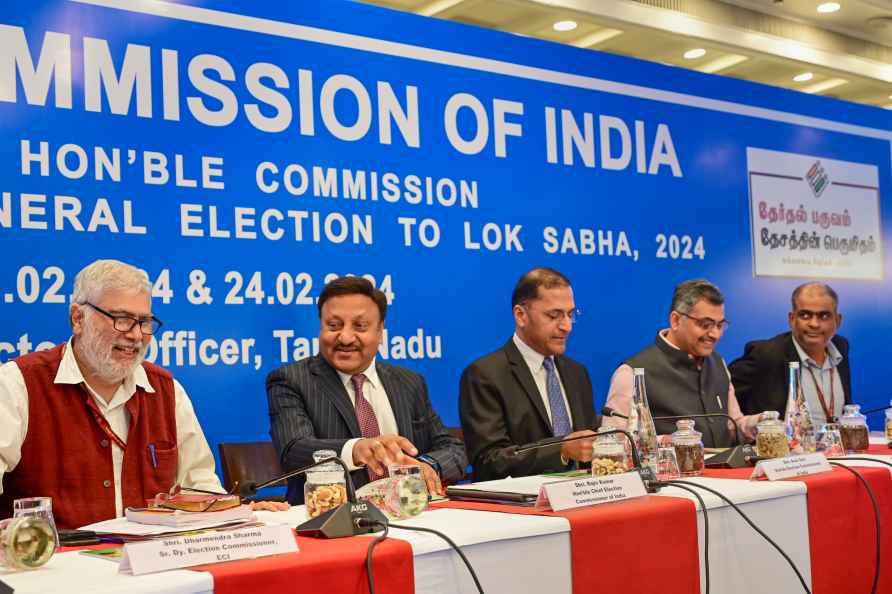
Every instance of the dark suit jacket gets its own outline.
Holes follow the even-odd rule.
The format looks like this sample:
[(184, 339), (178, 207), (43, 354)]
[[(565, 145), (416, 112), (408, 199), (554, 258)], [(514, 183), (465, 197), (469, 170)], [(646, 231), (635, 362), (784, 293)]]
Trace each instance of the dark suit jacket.
[[(339, 454), (347, 440), (362, 437), (354, 407), (336, 371), (321, 356), (317, 355), (280, 368), (272, 372), (266, 381), (272, 437), (285, 471), (312, 463), (314, 451), (330, 448)], [(442, 481), (454, 482), (461, 478), (467, 466), (467, 460), (463, 445), (449, 434), (431, 404), (423, 376), (407, 369), (376, 361), (377, 373), (392, 407), (399, 434), (412, 442), (421, 454), (428, 454), (440, 464)], [(293, 504), (303, 503), (304, 477), (289, 480), (288, 501)], [(369, 481), (367, 470), (361, 469), (350, 473), (357, 488)]]
[[(800, 360), (790, 331), (767, 340), (753, 341), (746, 344), (743, 356), (730, 364), (729, 368), (738, 401), (744, 414), (754, 414), (768, 410), (775, 410), (784, 416), (788, 394), (788, 362)], [(832, 341), (843, 357), (839, 365), (838, 370), (845, 394), (845, 404), (852, 403), (850, 369), (848, 356), (849, 352), (849, 343), (843, 336), (833, 336)]]
[[(502, 348), (477, 360), (465, 369), (460, 379), (460, 415), (468, 454), (474, 467), (476, 479), (485, 480), (538, 474), (546, 472), (567, 470), (568, 466), (561, 464), (559, 446), (540, 448), (515, 457), (514, 450), (518, 446), (553, 436), (545, 405), (529, 369), (513, 340), (509, 340)], [(598, 419), (594, 411), (592, 385), (587, 371), (584, 366), (564, 356), (555, 356), (555, 362), (570, 406), (574, 430), (597, 428)]]

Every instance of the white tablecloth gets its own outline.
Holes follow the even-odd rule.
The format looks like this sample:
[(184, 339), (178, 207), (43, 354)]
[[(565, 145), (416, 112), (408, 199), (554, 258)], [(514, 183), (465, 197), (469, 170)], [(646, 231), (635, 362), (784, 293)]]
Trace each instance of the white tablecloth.
[[(698, 490), (707, 506), (710, 526), (709, 553), (712, 592), (724, 594), (770, 594), (803, 592), (800, 582), (793, 571), (776, 550), (760, 536), (729, 506), (718, 497), (702, 490)], [(740, 507), (745, 514), (789, 555), (811, 589), (811, 574), (806, 492), (806, 484), (796, 481), (767, 482), (696, 477), (683, 479), (707, 486), (723, 494)], [(675, 487), (665, 487), (658, 495), (689, 498), (696, 503), (698, 511), (698, 540), (700, 544), (701, 591), (705, 591), (705, 575), (703, 561), (703, 519), (699, 504), (690, 493)]]
[(15, 594), (75, 594), (79, 593), (100, 594), (209, 594), (213, 591), (213, 579), (210, 573), (185, 570), (177, 570), (139, 576), (118, 574), (118, 564), (109, 560), (87, 556), (77, 552), (58, 553), (42, 568), (24, 572), (0, 572), (0, 579), (13, 587)]
[[(437, 529), (448, 535), (465, 552), (488, 594), (527, 592), (569, 594), (572, 590), (569, 524), (564, 518), (448, 509), (429, 511), (405, 524)], [(802, 591), (796, 577), (774, 549), (758, 536), (742, 519), (720, 499), (704, 492), (703, 497), (709, 510), (712, 592), (750, 594)], [(211, 574), (184, 570), (136, 577), (118, 574), (116, 563), (71, 552), (58, 555), (45, 568), (34, 572), (0, 575), (15, 588), (16, 594), (74, 594), (82, 592), (105, 594), (189, 594), (213, 591)], [(790, 555), (810, 585), (810, 569), (805, 484), (800, 482), (757, 482), (721, 479), (698, 478), (687, 479), (717, 489), (735, 502)], [(393, 528), (390, 536), (408, 541), (413, 548), (416, 592), (422, 594), (476, 593), (476, 589), (463, 563), (447, 544), (436, 536)], [(307, 518), (303, 506), (284, 512), (258, 512), (259, 520), (296, 526)], [(668, 486), (660, 495), (694, 499), (688, 492)], [(698, 512), (701, 553), (701, 585), (705, 587), (702, 563), (703, 530), (702, 515)]]

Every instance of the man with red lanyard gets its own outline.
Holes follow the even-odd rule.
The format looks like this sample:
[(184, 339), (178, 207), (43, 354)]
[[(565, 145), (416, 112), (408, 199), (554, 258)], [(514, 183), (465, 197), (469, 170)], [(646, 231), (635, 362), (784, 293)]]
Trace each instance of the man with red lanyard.
[(151, 498), (177, 485), (215, 492), (224, 492), (214, 470), (215, 462), (187, 394), (169, 371), (143, 360), (146, 349), (161, 323), (151, 312), (151, 286), (145, 272), (117, 260), (96, 260), (77, 274), (69, 314), (73, 337), (51, 349), (27, 354), (0, 366), (0, 518), (11, 516), (13, 499), (34, 496), (52, 496), (54, 517), (59, 528), (74, 528), (122, 515), (124, 507), (141, 507)]
[(792, 310), (788, 315), (791, 331), (768, 340), (754, 341), (746, 344), (743, 357), (731, 363), (730, 370), (740, 405), (744, 412), (767, 410), (776, 410), (784, 415), (787, 396), (787, 363), (798, 360), (801, 364), (801, 386), (814, 422), (817, 427), (840, 416), (844, 404), (851, 403), (851, 377), (848, 359), (849, 344), (846, 339), (835, 334), (842, 321), (842, 315), (838, 313), (838, 297), (835, 291), (825, 283), (807, 283), (796, 288), (791, 296)]

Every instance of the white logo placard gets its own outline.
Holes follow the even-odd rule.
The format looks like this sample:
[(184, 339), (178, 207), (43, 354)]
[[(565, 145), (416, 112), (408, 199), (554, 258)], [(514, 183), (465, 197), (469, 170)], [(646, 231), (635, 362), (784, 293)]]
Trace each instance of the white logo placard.
[(622, 474), (592, 477), (559, 481), (542, 485), (537, 503), (538, 507), (550, 506), (552, 510), (557, 511), (629, 499), (646, 495), (646, 489), (640, 476), (636, 471)]
[(831, 466), (823, 454), (810, 454), (790, 456), (776, 459), (759, 461), (753, 473), (752, 478), (757, 478), (764, 475), (768, 480), (773, 481), (833, 471)]
[(874, 165), (747, 147), (747, 154), (754, 276), (881, 280), (883, 276), (878, 168)]
[(284, 525), (254, 527), (228, 531), (212, 531), (125, 544), (119, 571), (138, 575), (205, 564), (217, 563), (232, 560), (252, 558), (299, 551), (291, 528)]

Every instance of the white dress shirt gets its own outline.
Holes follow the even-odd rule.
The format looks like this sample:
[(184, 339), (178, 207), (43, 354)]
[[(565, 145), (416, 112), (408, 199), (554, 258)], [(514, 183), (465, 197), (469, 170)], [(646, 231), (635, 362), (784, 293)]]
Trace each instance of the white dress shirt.
[[(514, 334), (513, 339), (515, 345), (519, 350), (531, 373), (545, 407), (549, 421), (553, 425), (552, 412), (547, 390), (547, 371), (544, 367), (545, 356), (539, 353), (526, 344), (517, 334)], [(573, 425), (572, 412), (569, 405), (557, 365), (555, 365), (554, 369), (559, 381), (561, 392), (571, 429)]]
[(845, 400), (845, 394), (838, 368), (839, 363), (843, 360), (843, 356), (832, 342), (828, 342), (826, 349), (827, 353), (823, 365), (820, 365), (801, 348), (797, 341), (793, 337), (793, 342), (802, 364), (800, 374), (801, 388), (804, 394), (811, 418), (816, 430), (820, 429), (823, 424), (827, 422), (826, 415), (819, 399), (817, 385), (822, 390), (827, 406), (830, 406), (831, 393), (834, 397), (833, 415), (838, 418), (842, 413)]
[[(374, 359), (367, 369), (360, 373), (367, 376), (362, 388), (364, 398), (369, 402), (376, 417), (380, 435), (398, 435), (398, 430), (396, 420), (388, 397), (377, 373)], [(354, 464), (353, 457), (353, 448), (360, 438), (354, 438), (347, 441), (344, 445), (341, 452), (341, 458), (350, 470), (355, 470), (361, 467)], [(337, 371), (338, 375), (344, 386), (355, 409), (356, 399), (351, 375)]]
[[(223, 488), (215, 472), (215, 461), (195, 414), (191, 402), (180, 383), (174, 379), (175, 409), (178, 455), (177, 483), (183, 486), (223, 492)], [(29, 413), (28, 394), (23, 375), (15, 362), (11, 361), (0, 366), (0, 492), (2, 492), (2, 475), (15, 469), (21, 459), (21, 448), (28, 431)], [(126, 443), (129, 431), (130, 414), (125, 405), (139, 387), (150, 393), (156, 392), (149, 382), (144, 368), (140, 365), (122, 384), (108, 403), (100, 397), (85, 380), (74, 356), (71, 340), (68, 340), (55, 380), (56, 384), (84, 384), (114, 432)], [(115, 442), (111, 441), (115, 496), (116, 516), (123, 516), (123, 510), (121, 478), (124, 452)]]

